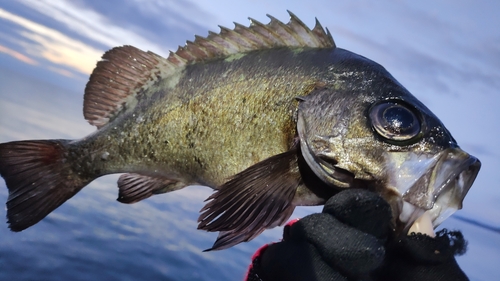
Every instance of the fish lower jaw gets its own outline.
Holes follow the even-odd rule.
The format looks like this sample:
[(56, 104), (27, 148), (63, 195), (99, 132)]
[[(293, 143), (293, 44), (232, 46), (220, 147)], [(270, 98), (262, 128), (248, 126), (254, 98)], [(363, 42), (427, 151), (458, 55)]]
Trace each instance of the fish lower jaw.
[(407, 234), (410, 235), (413, 233), (420, 233), (425, 234), (431, 237), (435, 237), (436, 236), (432, 222), (430, 214), (426, 211), (412, 224)]
[(429, 211), (415, 206), (407, 202), (403, 202), (402, 212), (399, 217), (400, 221), (406, 224), (405, 230), (408, 229), (407, 234), (408, 235), (415, 233), (419, 233), (427, 235), (431, 237), (435, 237), (436, 235), (434, 231), (434, 228), (431, 215)]

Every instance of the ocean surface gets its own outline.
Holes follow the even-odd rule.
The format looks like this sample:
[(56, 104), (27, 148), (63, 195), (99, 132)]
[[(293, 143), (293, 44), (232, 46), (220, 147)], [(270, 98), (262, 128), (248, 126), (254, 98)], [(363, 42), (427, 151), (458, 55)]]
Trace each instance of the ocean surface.
[[(432, 6), (431, 2), (421, 6), (387, 1), (382, 4), (353, 4), (348, 0), (335, 7), (328, 1), (311, 1), (318, 4), (313, 8), (301, 10), (300, 4), (293, 4), (292, 10), (309, 16), (307, 24), (316, 16), (330, 29), (339, 46), (365, 55), (387, 67), (395, 77), (430, 108), (450, 130), (464, 150), (478, 157), (483, 163), (482, 170), (464, 202), (464, 209), (458, 212), (438, 228), (460, 229), (469, 243), (468, 252), (456, 260), (472, 280), (496, 280), (500, 274), (500, 172), (499, 124), (500, 38), (480, 33), (499, 25), (485, 20), (492, 8), (479, 9), (479, 5), (466, 1), (452, 9), (444, 4)], [(275, 6), (267, 1), (243, 1), (242, 7), (224, 12), (209, 5), (175, 6), (172, 1), (164, 1), (168, 7), (155, 8), (154, 1), (139, 2), (141, 9), (133, 10), (132, 0), (121, 6), (112, 1), (78, 1), (78, 7), (71, 1), (22, 1), (0, 2), (0, 142), (27, 139), (77, 139), (96, 130), (84, 120), (82, 111), (84, 87), (90, 71), (98, 57), (84, 56), (94, 50), (98, 56), (112, 45), (133, 44), (160, 53), (192, 37), (192, 33), (206, 35), (205, 22), (215, 29), (217, 23), (228, 25), (234, 20), (245, 23), (239, 15), (253, 15), (275, 14), (288, 8), (284, 3)], [(176, 192), (154, 196), (139, 203), (128, 205), (117, 202), (117, 174), (97, 179), (39, 223), (20, 233), (11, 232), (7, 227), (4, 208), (0, 208), (0, 280), (242, 280), (253, 252), (264, 244), (278, 240), (281, 236), (281, 227), (266, 231), (254, 240), (223, 251), (202, 252), (213, 245), (217, 234), (196, 230), (198, 213), (213, 190), (207, 187), (192, 186)], [(300, 207), (291, 217), (295, 218), (321, 211), (321, 207)], [(8, 193), (4, 181), (0, 178), (0, 205), (6, 202)], [(153, 32), (159, 30), (160, 22), (170, 28), (159, 35)], [(172, 34), (170, 46), (161, 45)], [(334, 10), (338, 11), (335, 18), (327, 16)], [(218, 0), (218, 7), (231, 7)], [(461, 38), (473, 38), (477, 40), (471, 43)], [(379, 34), (380, 41), (375, 41), (373, 34)], [(420, 40), (418, 45), (412, 41), (414, 37)], [(169, 18), (159, 11), (169, 12)]]

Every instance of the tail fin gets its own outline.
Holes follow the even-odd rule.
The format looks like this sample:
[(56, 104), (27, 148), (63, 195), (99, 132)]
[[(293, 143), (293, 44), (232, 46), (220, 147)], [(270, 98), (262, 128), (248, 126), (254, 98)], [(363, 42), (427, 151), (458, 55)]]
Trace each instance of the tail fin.
[(89, 182), (82, 180), (72, 172), (70, 165), (66, 160), (68, 140), (36, 140), (32, 141), (18, 141), (0, 144), (0, 175), (4, 178), (9, 191), (9, 195), (7, 203), (7, 217), (10, 229), (14, 231), (21, 231), (37, 223), (75, 194)]

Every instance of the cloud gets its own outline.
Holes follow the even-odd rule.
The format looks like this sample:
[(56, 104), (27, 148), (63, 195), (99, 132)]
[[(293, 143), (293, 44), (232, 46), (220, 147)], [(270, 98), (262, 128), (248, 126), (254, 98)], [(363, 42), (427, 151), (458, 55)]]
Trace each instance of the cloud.
[(149, 40), (131, 30), (126, 26), (117, 25), (106, 16), (78, 3), (74, 1), (55, 0), (51, 1), (45, 0), (20, 0), (26, 6), (63, 24), (69, 29), (83, 37), (91, 40), (107, 48), (128, 44), (133, 44), (154, 52), (163, 53), (167, 53), (168, 49)]
[[(371, 36), (361, 28), (355, 31), (350, 27), (335, 25), (330, 28), (334, 37), (346, 41), (350, 45), (349, 49), (360, 53), (380, 63), (392, 73), (406, 86), (413, 89), (415, 93), (422, 92), (429, 94), (441, 94), (457, 96), (467, 95), (471, 93), (494, 93), (496, 88), (500, 87), (500, 74), (497, 62), (500, 61), (500, 42), (494, 38), (480, 35), (481, 31), (473, 32), (468, 32), (435, 14), (422, 10), (410, 7), (391, 7), (398, 11), (392, 18), (384, 23), (376, 23), (377, 36)], [(396, 21), (402, 23), (398, 26), (387, 26)], [(369, 17), (370, 13), (365, 10), (363, 16)], [(373, 21), (369, 18), (365, 21)]]
[(16, 51), (4, 46), (0, 45), (0, 52), (7, 54), (25, 63), (33, 65), (37, 65), (38, 63), (37, 61), (31, 58)]
[[(172, 0), (127, 0), (139, 10), (161, 22), (166, 26), (170, 26), (176, 28), (192, 33), (197, 31), (201, 27), (209, 26), (214, 27), (219, 23), (216, 18), (200, 7), (204, 3), (198, 3), (194, 4), (193, 2), (186, 0), (182, 1)], [(165, 16), (167, 12), (169, 16)]]
[(26, 53), (30, 54), (31, 56), (43, 58), (53, 63), (67, 66), (79, 72), (89, 74), (95, 66), (96, 61), (100, 58), (102, 51), (79, 41), (71, 38), (58, 31), (16, 15), (2, 9), (0, 9), (0, 18), (16, 24), (24, 29), (18, 34), (26, 40), (20, 42)]
[[(149, 32), (141, 32), (144, 26), (121, 25), (119, 20), (112, 20), (107, 16), (75, 2), (59, 0), (50, 1), (42, 0), (38, 1), (26, 0), (19, 0), (23, 5), (47, 17), (50, 22), (44, 22), (43, 17), (37, 17), (38, 23), (0, 8), (0, 18), (16, 25), (22, 28), (13, 35), (10, 41), (19, 47), (18, 51), (1, 45), (0, 52), (10, 55), (27, 64), (37, 65), (36, 58), (44, 59), (50, 62), (48, 66), (40, 60), (38, 65), (65, 76), (74, 77), (74, 71), (87, 75), (91, 73), (104, 51), (115, 46), (129, 44), (161, 54), (166, 55), (173, 45), (162, 44), (162, 40), (151, 40), (141, 35)], [(193, 30), (192, 22), (181, 20), (178, 15), (170, 17), (166, 14), (165, 18), (170, 19), (164, 24), (170, 24), (185, 30)], [(144, 9), (146, 14), (156, 9), (162, 3), (157, 3), (153, 6), (134, 3), (136, 9)], [(163, 19), (156, 11), (153, 16), (158, 19)], [(135, 21), (130, 21), (132, 25)]]
[(56, 73), (58, 73), (64, 76), (69, 77), (75, 77), (75, 76), (72, 72), (62, 68), (60, 68), (53, 66), (49, 66), (48, 69)]

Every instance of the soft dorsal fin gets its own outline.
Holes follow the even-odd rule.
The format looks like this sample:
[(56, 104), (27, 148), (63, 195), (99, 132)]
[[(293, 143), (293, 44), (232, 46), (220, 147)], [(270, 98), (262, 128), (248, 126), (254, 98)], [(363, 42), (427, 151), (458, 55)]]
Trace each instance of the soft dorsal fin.
[(106, 124), (123, 109), (125, 109), (128, 102), (133, 100), (140, 91), (153, 83), (162, 77), (168, 76), (171, 70), (175, 69), (176, 65), (151, 52), (144, 52), (132, 46), (124, 46), (111, 49), (104, 54), (91, 75), (85, 89), (84, 100), (84, 117), (91, 125), (95, 125), (99, 128)]
[(195, 41), (187, 41), (185, 47), (179, 47), (176, 52), (171, 52), (167, 60), (151, 52), (145, 52), (131, 46), (116, 47), (106, 52), (98, 63), (90, 77), (85, 90), (84, 101), (84, 116), (89, 123), (99, 128), (105, 125), (123, 110), (127, 108), (128, 103), (137, 99), (142, 91), (152, 84), (161, 79), (166, 78), (185, 65), (202, 61), (227, 57), (231, 55), (258, 50), (286, 47), (335, 48), (335, 43), (328, 29), (324, 30), (317, 19), (315, 27), (311, 30), (299, 19), (292, 13), (288, 11), (290, 15), (290, 21), (286, 24), (269, 15), (271, 21), (266, 25), (250, 18), (252, 24), (248, 27), (235, 23), (235, 29), (230, 29), (220, 26), (221, 31), (217, 34), (212, 32), (206, 37), (195, 36)]

